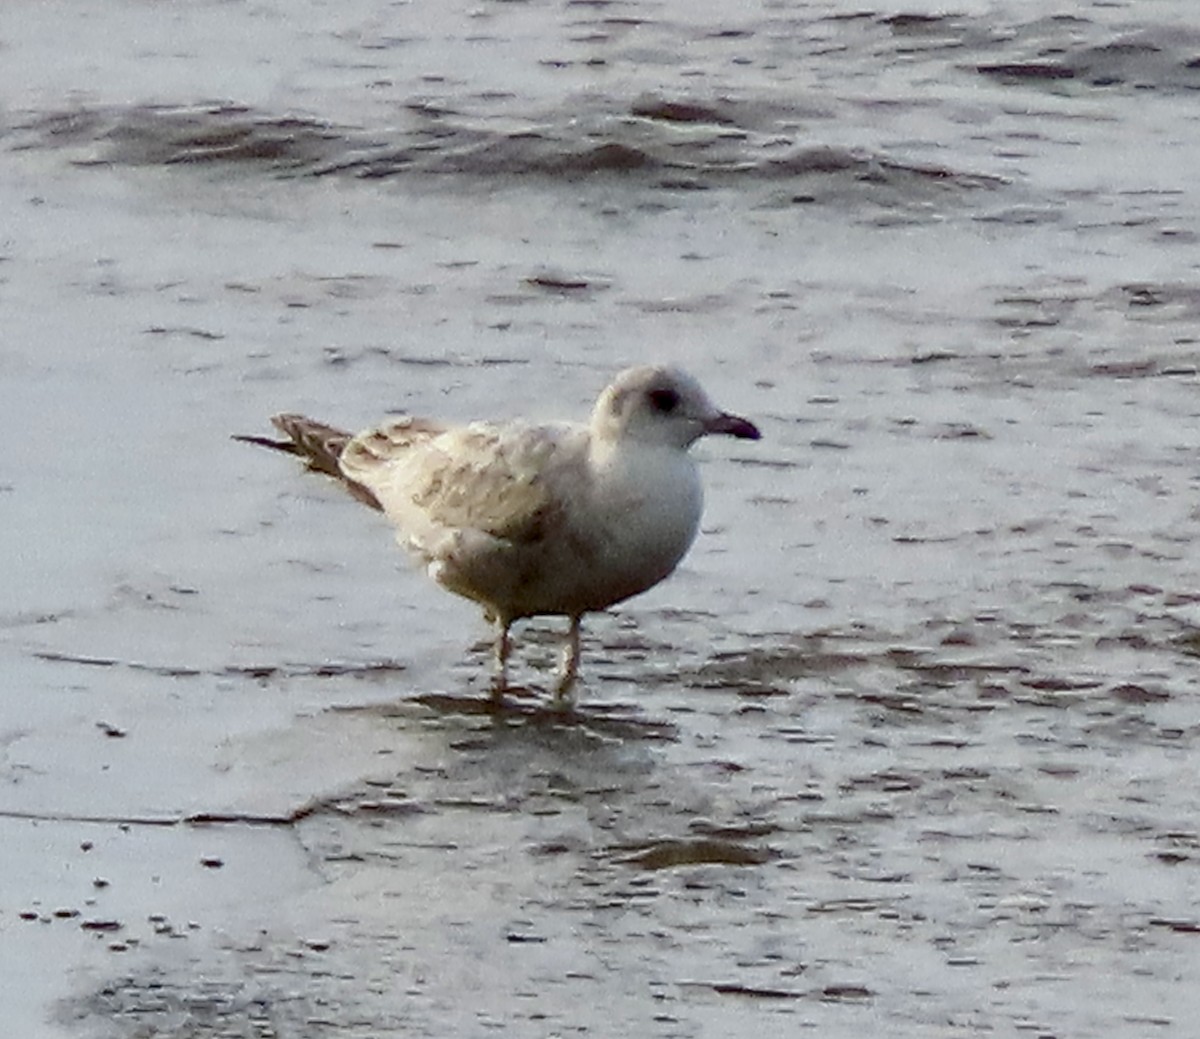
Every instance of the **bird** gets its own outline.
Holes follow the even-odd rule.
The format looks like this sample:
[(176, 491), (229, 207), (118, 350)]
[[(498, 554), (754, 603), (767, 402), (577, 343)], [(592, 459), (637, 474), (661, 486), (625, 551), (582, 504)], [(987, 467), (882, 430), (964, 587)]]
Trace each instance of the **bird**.
[(234, 439), (298, 456), (311, 469), (336, 479), (355, 499), (383, 513), (396, 527), (397, 537), (442, 588), (479, 604), (495, 630), (492, 699), (499, 703), (507, 690), (512, 627), (517, 620), (542, 615), (565, 616), (569, 622), (555, 689), (558, 703), (569, 703), (579, 672), (582, 619), (657, 586), (673, 572), (696, 538), (704, 494), (690, 446), (703, 435), (720, 434), (747, 440), (760, 440), (760, 429), (748, 419), (718, 409), (693, 376), (673, 366), (649, 365), (625, 369), (600, 393), (587, 423), (534, 423), (521, 419), (451, 425), (403, 414), (356, 434), (293, 413), (277, 414), (270, 420), (283, 439), (239, 434)]

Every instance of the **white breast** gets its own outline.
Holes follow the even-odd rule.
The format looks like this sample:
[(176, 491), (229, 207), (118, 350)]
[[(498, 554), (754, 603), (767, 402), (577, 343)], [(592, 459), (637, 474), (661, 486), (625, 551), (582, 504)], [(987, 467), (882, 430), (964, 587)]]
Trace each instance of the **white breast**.
[(697, 469), (687, 453), (675, 448), (630, 444), (624, 446), (596, 465), (594, 508), (603, 516), (607, 546), (604, 559), (611, 570), (614, 583), (631, 588), (622, 598), (647, 589), (671, 573), (691, 545), (697, 532), (703, 505), (702, 489)]

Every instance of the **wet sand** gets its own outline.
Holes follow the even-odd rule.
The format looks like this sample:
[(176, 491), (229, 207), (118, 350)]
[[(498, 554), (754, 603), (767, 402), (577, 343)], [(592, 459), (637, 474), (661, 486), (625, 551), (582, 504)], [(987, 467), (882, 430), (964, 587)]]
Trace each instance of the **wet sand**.
[[(6, 537), (0, 712), (0, 967), (13, 1034), (48, 1037), (727, 1034), (1185, 1036), (1200, 991), (1200, 795), (1195, 772), (1200, 590), (1197, 496), (1196, 30), (1180, 0), (1031, 19), (1023, 4), (864, 10), (794, 4), (736, 16), (717, 5), (501, 5), (456, 9), (201, 4), (169, 15), (137, 5), (13, 4), (0, 17), (3, 89), (0, 398), (12, 445), (0, 466), (0, 517)], [(616, 368), (651, 358), (688, 366), (724, 405), (763, 426), (762, 443), (703, 446), (708, 502), (702, 537), (672, 581), (588, 624), (577, 711), (547, 710), (558, 624), (539, 621), (523, 630), (516, 676), (532, 688), (499, 715), (486, 712), (487, 630), (475, 611), (410, 570), (382, 520), (292, 464), (227, 440), (291, 409), (354, 428), (395, 410), (448, 417), (580, 417)]]

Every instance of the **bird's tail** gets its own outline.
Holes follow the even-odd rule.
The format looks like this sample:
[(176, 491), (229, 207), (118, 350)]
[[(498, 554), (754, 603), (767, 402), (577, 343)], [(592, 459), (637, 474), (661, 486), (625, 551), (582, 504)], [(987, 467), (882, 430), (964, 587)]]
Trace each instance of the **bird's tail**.
[(296, 414), (278, 414), (271, 419), (272, 423), (286, 439), (279, 439), (250, 435), (234, 435), (233, 439), (283, 452), (300, 458), (310, 470), (322, 473), (335, 479), (357, 500), (377, 510), (382, 509), (375, 496), (367, 487), (346, 477), (342, 471), (339, 462), (342, 453), (352, 437), (351, 433)]

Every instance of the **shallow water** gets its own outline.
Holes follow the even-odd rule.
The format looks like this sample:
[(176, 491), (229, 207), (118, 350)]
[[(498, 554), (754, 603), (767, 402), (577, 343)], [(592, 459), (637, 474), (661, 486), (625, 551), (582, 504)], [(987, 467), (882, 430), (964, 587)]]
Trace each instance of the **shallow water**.
[[(1036, 16), (1024, 3), (936, 5), (542, 3), (462, 5), (211, 3), (166, 6), (9, 2), (0, 13), (0, 202), (6, 215), (0, 242), (0, 405), (12, 432), (0, 471), (0, 520), (8, 532), (0, 636), (3, 657), (0, 960), (13, 1027), (30, 1036), (704, 1035), (812, 1030), (831, 1036), (1185, 1035), (1197, 1009), (1200, 855), (1195, 764), (1200, 607), (1195, 470), (1200, 23), (1184, 0), (1088, 5)], [(475, 611), (409, 570), (380, 519), (284, 461), (227, 440), (291, 409), (356, 428), (396, 409), (452, 417), (581, 417), (614, 370), (649, 357), (687, 365), (725, 407), (759, 421), (763, 442), (702, 445), (708, 500), (703, 536), (670, 582), (588, 624), (579, 710), (563, 718), (533, 693), (497, 717), (483, 711), (487, 634)], [(519, 678), (545, 684), (558, 626), (548, 620), (522, 632)]]

